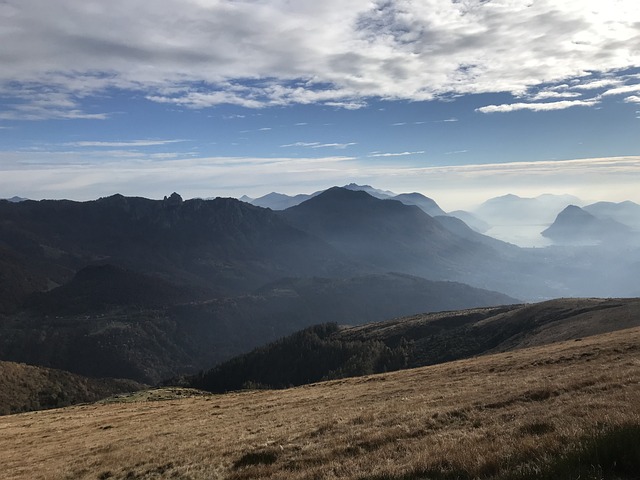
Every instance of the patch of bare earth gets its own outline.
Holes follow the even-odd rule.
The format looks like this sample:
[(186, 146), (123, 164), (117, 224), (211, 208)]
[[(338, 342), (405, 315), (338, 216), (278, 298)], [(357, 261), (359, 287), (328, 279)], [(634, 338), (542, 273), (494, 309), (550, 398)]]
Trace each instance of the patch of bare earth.
[(4, 479), (217, 479), (275, 479), (392, 478), (418, 471), (450, 472), (463, 471), (470, 476), (490, 477), (513, 467), (560, 453), (575, 439), (601, 425), (613, 426), (640, 422), (640, 327), (589, 338), (417, 369), (323, 383), (282, 391), (258, 391), (129, 403), (106, 403), (0, 417), (0, 477)]

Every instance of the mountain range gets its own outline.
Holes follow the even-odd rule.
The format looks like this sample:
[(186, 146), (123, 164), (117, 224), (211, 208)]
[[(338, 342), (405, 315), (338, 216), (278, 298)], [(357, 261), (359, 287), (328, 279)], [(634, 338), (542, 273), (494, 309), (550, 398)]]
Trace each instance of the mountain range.
[(558, 213), (567, 206), (571, 204), (582, 204), (581, 200), (571, 195), (560, 195), (544, 194), (534, 198), (527, 198), (511, 194), (489, 199), (473, 210), (473, 214), (483, 221), (493, 226), (504, 225), (517, 225), (550, 224)]
[(229, 198), (184, 200), (176, 193), (159, 200), (117, 195), (87, 202), (57, 201), (0, 201), (0, 359), (46, 366), (95, 377), (124, 377), (147, 383), (202, 370), (298, 330), (320, 323), (357, 324), (419, 313), (515, 303), (564, 296), (639, 296), (640, 252), (633, 242), (614, 248), (558, 246), (541, 249), (524, 249), (480, 234), (453, 216), (427, 214), (425, 208), (441, 213), (435, 202), (416, 194), (400, 195), (409, 205), (369, 186), (348, 185), (319, 192), (299, 205), (276, 211)]
[[(395, 199), (407, 205), (416, 205), (431, 216), (442, 215), (447, 215), (438, 205), (434, 200), (416, 192), (412, 193), (395, 194), (394, 192), (377, 189), (369, 185), (359, 185), (354, 183), (350, 183), (340, 188), (352, 191), (363, 191), (375, 198), (382, 199)], [(311, 194), (299, 194), (292, 196), (280, 193), (273, 192), (258, 198), (253, 199), (245, 195), (239, 199), (254, 205), (275, 210), (283, 210), (300, 204), (322, 193), (324, 191), (318, 191)]]

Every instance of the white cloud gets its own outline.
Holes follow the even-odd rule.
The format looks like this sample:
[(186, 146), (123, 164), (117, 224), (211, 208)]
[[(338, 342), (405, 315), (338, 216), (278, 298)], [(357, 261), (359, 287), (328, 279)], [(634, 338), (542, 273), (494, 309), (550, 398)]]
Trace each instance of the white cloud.
[(518, 110), (545, 111), (559, 110), (579, 106), (593, 106), (599, 104), (599, 99), (596, 98), (588, 100), (566, 100), (553, 102), (537, 103), (516, 103), (512, 104), (490, 105), (482, 107), (476, 109), (476, 111), (483, 113), (487, 113), (510, 112)]
[(640, 103), (640, 96), (636, 95), (635, 95), (624, 98), (626, 99), (623, 100), (628, 103)]
[(290, 144), (280, 145), (281, 148), (296, 147), (319, 148), (329, 148), (344, 149), (350, 146), (357, 145), (353, 142), (347, 143), (331, 143), (309, 142), (296, 142)]
[(589, 90), (600, 89), (605, 87), (614, 86), (618, 86), (623, 83), (621, 79), (615, 78), (602, 78), (602, 79), (585, 82), (581, 82), (577, 79), (575, 84), (570, 87), (564, 85), (565, 88), (568, 88), (580, 90)]
[(386, 153), (374, 152), (368, 155), (368, 157), (388, 157), (407, 156), (412, 155), (423, 154), (426, 152), (424, 151), (416, 151), (412, 152), (406, 151), (405, 152), (393, 153)]
[(605, 91), (602, 95), (606, 96), (640, 92), (640, 84), (634, 84), (630, 85), (627, 85), (614, 88)]
[(295, 143), (280, 145), (281, 148), (298, 147), (311, 147), (316, 146), (320, 144), (319, 142), (295, 142)]
[(121, 142), (93, 141), (86, 141), (68, 142), (64, 144), (65, 146), (82, 147), (102, 147), (109, 148), (132, 147), (138, 147), (157, 146), (185, 142), (186, 140), (175, 139), (177, 140), (137, 140)]
[[(508, 92), (519, 96), (536, 86), (564, 83), (575, 89), (614, 87), (618, 71), (640, 66), (640, 4), (635, 0), (616, 0), (615, 5), (597, 0), (537, 0), (468, 0), (460, 3), (447, 0), (364, 0), (311, 2), (224, 0), (112, 0), (106, 3), (102, 0), (2, 0), (0, 11), (0, 44), (11, 47), (0, 50), (0, 95), (13, 100), (0, 119), (80, 118), (106, 119), (109, 113), (88, 111), (83, 100), (111, 88), (135, 91), (152, 101), (200, 109), (225, 103), (251, 108), (279, 105), (317, 103), (339, 108), (356, 109), (366, 106), (368, 98), (423, 100), (473, 93)], [(609, 77), (597, 79), (597, 72), (610, 73)]]
[(312, 148), (329, 148), (344, 149), (350, 146), (356, 145), (355, 141), (349, 143), (331, 143), (317, 144), (312, 146)]
[(455, 150), (457, 151), (453, 151), (445, 152), (445, 155), (452, 155), (466, 153), (469, 151), (467, 150)]
[(536, 101), (552, 99), (563, 98), (573, 98), (581, 96), (582, 94), (578, 92), (565, 91), (549, 90), (544, 90), (528, 97), (528, 100), (532, 101)]
[(349, 110), (356, 110), (367, 107), (367, 102), (358, 101), (344, 102), (338, 102), (328, 101), (323, 103), (324, 105), (338, 108), (343, 108)]

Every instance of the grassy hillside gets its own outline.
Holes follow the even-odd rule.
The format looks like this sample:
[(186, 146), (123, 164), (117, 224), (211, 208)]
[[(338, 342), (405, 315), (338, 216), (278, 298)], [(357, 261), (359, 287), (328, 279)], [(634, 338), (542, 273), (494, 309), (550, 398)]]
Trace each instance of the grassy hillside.
[(63, 371), (10, 362), (0, 362), (0, 415), (4, 415), (28, 411), (62, 407), (80, 403), (91, 402), (120, 393), (136, 391), (147, 387), (134, 381), (115, 379), (92, 379), (79, 376)]
[(221, 392), (250, 387), (281, 388), (324, 380), (377, 373), (440, 363), (490, 353), (578, 338), (640, 325), (640, 299), (560, 299), (529, 305), (512, 305), (416, 315), (383, 322), (340, 328), (334, 323), (310, 328), (216, 366), (211, 370), (192, 379), (189, 385), (215, 392)]
[(283, 391), (256, 391), (153, 402), (94, 404), (0, 418), (0, 462), (4, 479), (156, 479), (163, 478), (200, 479), (377, 479), (381, 480), (442, 479), (636, 479), (640, 466), (640, 327), (588, 338), (386, 374), (321, 383)]

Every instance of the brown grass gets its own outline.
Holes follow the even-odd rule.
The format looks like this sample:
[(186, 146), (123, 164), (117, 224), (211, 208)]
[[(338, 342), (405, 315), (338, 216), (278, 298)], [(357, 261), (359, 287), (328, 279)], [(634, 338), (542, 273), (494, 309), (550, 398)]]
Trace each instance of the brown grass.
[(542, 462), (564, 450), (575, 440), (597, 427), (640, 422), (640, 327), (589, 338), (435, 366), (366, 377), (339, 380), (282, 391), (258, 391), (132, 403), (106, 403), (0, 417), (0, 477), (8, 479), (217, 479), (311, 479), (414, 478), (412, 472), (464, 473), (469, 477), (490, 477), (529, 463)]
[(134, 391), (149, 387), (131, 380), (117, 379), (98, 379), (79, 376), (65, 371), (11, 362), (0, 361), (0, 415), (67, 406), (74, 404), (92, 402), (118, 393)]

